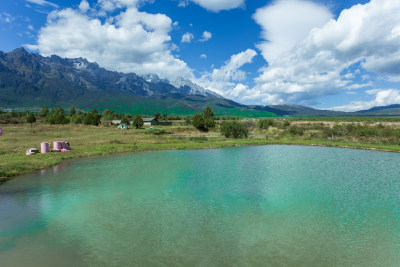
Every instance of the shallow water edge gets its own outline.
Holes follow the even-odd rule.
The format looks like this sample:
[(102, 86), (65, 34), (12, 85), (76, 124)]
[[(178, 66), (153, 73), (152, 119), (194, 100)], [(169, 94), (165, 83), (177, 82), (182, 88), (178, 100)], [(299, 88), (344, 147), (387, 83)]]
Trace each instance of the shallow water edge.
[(271, 145), (294, 146), (305, 146), (328, 147), (332, 147), (352, 149), (366, 150), (397, 153), (400, 153), (400, 145), (398, 150), (392, 149), (380, 148), (376, 145), (357, 143), (346, 143), (346, 145), (342, 145), (334, 142), (328, 141), (321, 141), (321, 143), (316, 142), (310, 143), (304, 143), (304, 140), (297, 141), (299, 140), (288, 141), (286, 140), (281, 142), (273, 141), (266, 141), (265, 143), (259, 142), (251, 142), (252, 140), (248, 143), (238, 143), (234, 144), (218, 143), (196, 143), (190, 146), (184, 148), (178, 147), (174, 147), (164, 148), (160, 149), (154, 148), (139, 150), (125, 151), (121, 152), (107, 151), (107, 154), (79, 154), (70, 158), (61, 160), (55, 165), (51, 165), (44, 168), (40, 170), (33, 170), (26, 172), (20, 173), (14, 176), (4, 177), (0, 177), (0, 186), (8, 181), (25, 175), (37, 173), (48, 168), (51, 168), (57, 165), (65, 162), (72, 161), (85, 158), (92, 158), (116, 155), (120, 155), (145, 152), (158, 151), (183, 150), (199, 150), (214, 149), (234, 147), (253, 146), (267, 146)]

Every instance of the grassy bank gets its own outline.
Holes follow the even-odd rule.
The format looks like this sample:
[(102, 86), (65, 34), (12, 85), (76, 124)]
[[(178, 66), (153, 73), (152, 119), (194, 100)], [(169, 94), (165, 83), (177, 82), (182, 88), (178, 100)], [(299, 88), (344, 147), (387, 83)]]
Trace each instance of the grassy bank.
[[(190, 126), (167, 127), (154, 130), (142, 129), (119, 130), (114, 127), (76, 125), (72, 124), (60, 125), (34, 124), (32, 129), (29, 124), (15, 124), (0, 125), (3, 129), (3, 134), (0, 138), (0, 176), (2, 180), (10, 179), (15, 176), (53, 166), (65, 160), (84, 157), (107, 155), (128, 152), (134, 152), (154, 150), (169, 150), (217, 148), (235, 146), (277, 144), (314, 145), (346, 147), (365, 149), (373, 149), (400, 152), (400, 146), (362, 140), (348, 140), (341, 138), (322, 138), (314, 135), (314, 130), (308, 130), (313, 134), (304, 134), (300, 136), (287, 134), (285, 130), (272, 127), (266, 130), (257, 129), (251, 121), (247, 123), (251, 131), (248, 139), (228, 139), (219, 134), (218, 129), (207, 133), (200, 133)], [(40, 142), (51, 142), (56, 140), (62, 140), (69, 141), (73, 150), (67, 152), (57, 153), (39, 154), (32, 156), (26, 156), (25, 151), (31, 147), (40, 148)]]

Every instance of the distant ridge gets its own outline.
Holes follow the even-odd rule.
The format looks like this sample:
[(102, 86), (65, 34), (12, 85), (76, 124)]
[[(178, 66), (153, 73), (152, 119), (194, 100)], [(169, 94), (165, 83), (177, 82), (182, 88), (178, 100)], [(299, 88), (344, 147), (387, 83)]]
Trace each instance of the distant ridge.
[(350, 114), (351, 113), (344, 112), (324, 110), (320, 110), (300, 105), (291, 105), (285, 104), (283, 105), (266, 105), (268, 106), (255, 105), (249, 106), (254, 109), (272, 112), (278, 115), (283, 116), (349, 116)]
[(387, 110), (396, 109), (400, 109), (400, 104), (391, 104), (393, 105), (383, 106), (379, 106), (371, 108), (367, 110), (361, 110), (357, 112), (363, 113), (374, 112)]

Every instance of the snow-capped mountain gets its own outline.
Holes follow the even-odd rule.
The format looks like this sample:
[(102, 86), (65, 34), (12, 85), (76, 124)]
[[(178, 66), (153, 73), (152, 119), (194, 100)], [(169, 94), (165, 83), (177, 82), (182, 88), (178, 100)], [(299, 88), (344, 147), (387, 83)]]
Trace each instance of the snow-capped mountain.
[(191, 95), (212, 96), (220, 98), (224, 98), (222, 96), (210, 90), (205, 89), (189, 80), (185, 79), (182, 77), (177, 77), (174, 82), (169, 83), (175, 87), (175, 88), (179, 89), (186, 94)]
[[(44, 57), (34, 53), (28, 53), (23, 47), (7, 53), (0, 52), (0, 71), (4, 69), (4, 75), (9, 76), (6, 80), (9, 84), (3, 86), (23, 94), (32, 91), (34, 95), (39, 93), (48, 98), (73, 97), (84, 95), (86, 91), (106, 91), (115, 94), (119, 91), (142, 97), (169, 96), (175, 94), (179, 94), (185, 96), (210, 96), (223, 98), (217, 94), (180, 77), (171, 83), (168, 79), (162, 79), (157, 74), (151, 73), (141, 76), (134, 73), (122, 73), (113, 71), (109, 71), (99, 66), (97, 63), (91, 62), (83, 58), (62, 58), (55, 55), (48, 57)], [(20, 87), (27, 88), (22, 90)], [(10, 80), (20, 81), (14, 82)]]

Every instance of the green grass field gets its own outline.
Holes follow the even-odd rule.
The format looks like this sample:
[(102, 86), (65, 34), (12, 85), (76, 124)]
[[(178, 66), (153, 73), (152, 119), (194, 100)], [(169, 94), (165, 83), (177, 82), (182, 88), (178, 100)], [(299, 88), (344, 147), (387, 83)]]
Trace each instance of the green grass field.
[[(301, 136), (290, 135), (284, 130), (272, 127), (267, 130), (260, 130), (255, 127), (255, 121), (248, 121), (250, 132), (248, 139), (229, 139), (220, 135), (218, 129), (205, 133), (201, 133), (191, 126), (179, 126), (177, 121), (175, 127), (165, 127), (158, 130), (140, 129), (119, 130), (115, 127), (77, 125), (73, 124), (63, 125), (50, 125), (36, 122), (31, 129), (30, 124), (6, 124), (0, 125), (3, 130), (3, 134), (0, 138), (0, 178), (5, 180), (18, 175), (40, 170), (47, 167), (53, 166), (65, 160), (86, 157), (107, 155), (121, 153), (147, 151), (151, 150), (198, 149), (217, 148), (234, 146), (280, 144), (313, 145), (347, 147), (365, 149), (371, 149), (400, 152), (400, 146), (396, 144), (386, 144), (375, 139), (333, 138), (322, 138), (317, 135), (313, 135), (314, 130), (308, 130)], [(28, 148), (40, 148), (40, 142), (52, 142), (59, 140), (69, 141), (73, 150), (67, 152), (40, 154), (29, 156), (24, 155)]]

